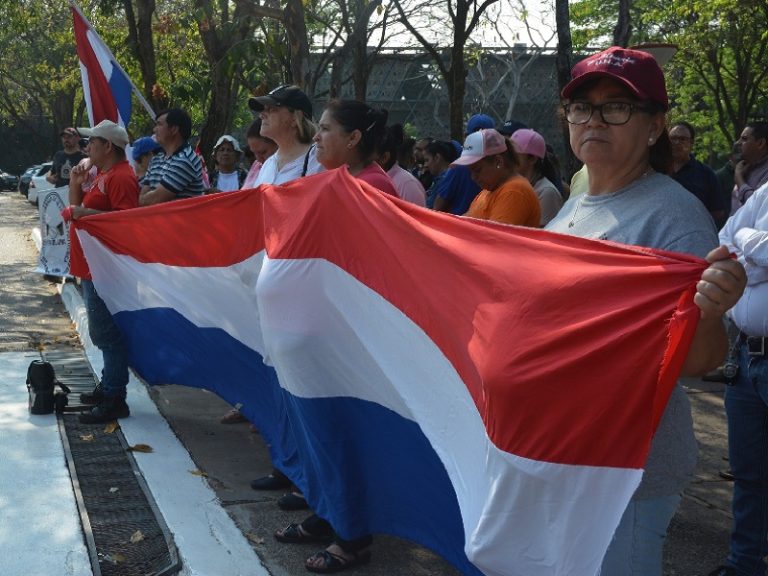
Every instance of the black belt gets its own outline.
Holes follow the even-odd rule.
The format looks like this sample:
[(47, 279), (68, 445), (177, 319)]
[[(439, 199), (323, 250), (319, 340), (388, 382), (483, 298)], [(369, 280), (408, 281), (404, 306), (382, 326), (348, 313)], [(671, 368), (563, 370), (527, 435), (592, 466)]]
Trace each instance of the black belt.
[(768, 337), (752, 337), (747, 335), (742, 332), (739, 336), (740, 342), (745, 345), (749, 356), (766, 356), (768, 352)]

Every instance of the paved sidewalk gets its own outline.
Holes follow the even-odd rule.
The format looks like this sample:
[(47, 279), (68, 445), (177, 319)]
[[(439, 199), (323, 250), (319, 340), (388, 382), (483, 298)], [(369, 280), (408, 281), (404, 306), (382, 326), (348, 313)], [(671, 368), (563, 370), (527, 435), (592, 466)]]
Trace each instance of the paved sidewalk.
[(91, 565), (83, 538), (79, 514), (75, 503), (69, 471), (66, 465), (56, 419), (51, 415), (30, 415), (28, 411), (27, 394), (24, 385), (29, 362), (41, 359), (38, 351), (0, 352), (0, 555), (3, 575), (43, 575), (92, 576)]

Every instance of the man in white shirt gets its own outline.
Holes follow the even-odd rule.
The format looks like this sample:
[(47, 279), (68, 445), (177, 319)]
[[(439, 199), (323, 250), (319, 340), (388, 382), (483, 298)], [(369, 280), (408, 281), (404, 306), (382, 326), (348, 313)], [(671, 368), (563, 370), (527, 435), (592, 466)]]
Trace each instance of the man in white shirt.
[(726, 388), (725, 401), (729, 434), (729, 461), (734, 478), (732, 509), (734, 521), (726, 564), (712, 572), (709, 576), (735, 576), (766, 573), (765, 557), (768, 553), (768, 183), (756, 190), (736, 213), (730, 217), (719, 234), (721, 243), (727, 245), (745, 267), (747, 274), (747, 286), (742, 297), (728, 314), (740, 332), (731, 357), (738, 363), (738, 372)]

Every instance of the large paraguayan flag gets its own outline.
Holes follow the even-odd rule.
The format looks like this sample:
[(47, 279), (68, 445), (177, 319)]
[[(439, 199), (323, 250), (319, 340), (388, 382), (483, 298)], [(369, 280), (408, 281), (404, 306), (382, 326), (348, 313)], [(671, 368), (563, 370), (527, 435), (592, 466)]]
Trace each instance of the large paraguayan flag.
[(72, 12), (77, 52), (79, 58), (84, 94), (90, 125), (94, 126), (103, 120), (109, 120), (126, 127), (130, 121), (132, 109), (132, 84), (125, 73), (115, 60), (111, 52), (77, 7), (71, 1), (70, 6)]
[(696, 281), (707, 264), (696, 258), (443, 215), (386, 196), (339, 169), (289, 183), (85, 218), (76, 222), (96, 286), (128, 339), (133, 367), (150, 383), (176, 383), (210, 389), (241, 408), (269, 441), (273, 460), (302, 488), (313, 508), (345, 537), (392, 532), (437, 550), (465, 574), (516, 576), (595, 575), (617, 524), (643, 473), (650, 442), (682, 364), (699, 315), (692, 300)]

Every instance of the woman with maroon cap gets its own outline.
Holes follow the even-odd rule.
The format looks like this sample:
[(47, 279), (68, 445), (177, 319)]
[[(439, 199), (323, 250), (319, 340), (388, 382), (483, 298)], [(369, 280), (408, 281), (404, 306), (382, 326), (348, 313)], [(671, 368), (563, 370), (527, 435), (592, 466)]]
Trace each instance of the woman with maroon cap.
[[(737, 302), (745, 286), (745, 270), (720, 246), (713, 221), (701, 202), (668, 176), (670, 143), (665, 123), (668, 100), (663, 73), (651, 54), (639, 51), (614, 47), (580, 61), (572, 70), (573, 79), (562, 91), (564, 113), (570, 129), (570, 144), (576, 156), (588, 167), (588, 192), (568, 201), (558, 215), (546, 226), (548, 230), (585, 237), (692, 254), (706, 259), (710, 264), (697, 284), (694, 301), (700, 309), (699, 323), (682, 370), (684, 376), (702, 375), (722, 362), (729, 348), (722, 315)], [(671, 392), (666, 408), (657, 426), (642, 480), (620, 521), (603, 561), (601, 576), (662, 576), (662, 547), (667, 528), (695, 468), (697, 449), (688, 399), (679, 384)], [(627, 381), (616, 384), (632, 387), (631, 367), (627, 366)]]

